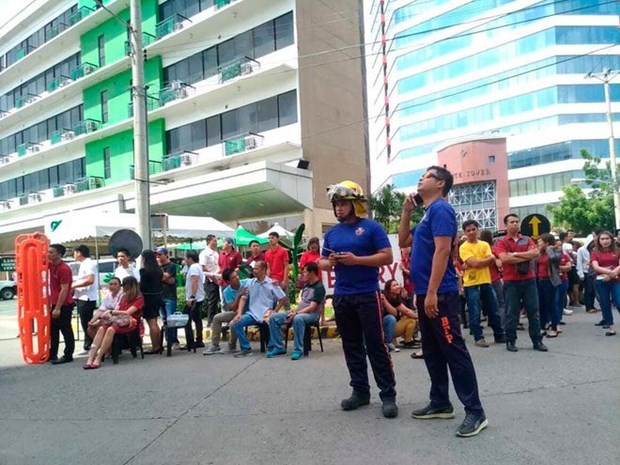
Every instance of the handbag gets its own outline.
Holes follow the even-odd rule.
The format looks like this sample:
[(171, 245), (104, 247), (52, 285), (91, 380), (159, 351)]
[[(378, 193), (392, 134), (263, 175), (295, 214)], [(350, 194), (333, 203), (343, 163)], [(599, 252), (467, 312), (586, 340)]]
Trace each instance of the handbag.
[(167, 328), (181, 328), (186, 326), (189, 320), (189, 314), (184, 314), (180, 312), (176, 312), (167, 317), (166, 324)]
[(119, 327), (127, 327), (131, 326), (133, 318), (130, 315), (126, 314), (116, 314), (118, 315), (113, 315), (111, 319), (113, 324), (117, 325)]

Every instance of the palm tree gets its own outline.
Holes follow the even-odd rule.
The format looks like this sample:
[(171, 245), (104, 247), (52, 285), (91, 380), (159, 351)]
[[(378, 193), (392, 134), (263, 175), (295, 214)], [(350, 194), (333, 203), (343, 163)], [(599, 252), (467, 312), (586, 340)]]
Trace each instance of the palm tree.
[(372, 195), (370, 199), (370, 209), (374, 219), (382, 225), (388, 233), (397, 232), (402, 206), (405, 199), (405, 194), (396, 191), (394, 184), (385, 184), (376, 195)]

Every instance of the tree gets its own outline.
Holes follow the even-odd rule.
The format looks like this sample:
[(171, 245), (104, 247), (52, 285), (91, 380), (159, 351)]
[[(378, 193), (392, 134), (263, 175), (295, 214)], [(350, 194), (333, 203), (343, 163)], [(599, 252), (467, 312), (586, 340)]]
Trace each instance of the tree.
[[(370, 196), (370, 208), (373, 218), (383, 226), (387, 233), (397, 233), (403, 204), (406, 197), (404, 193), (396, 191), (394, 184), (386, 184), (376, 195)], [(423, 209), (416, 209), (412, 217), (412, 221), (415, 225), (420, 221), (423, 214)]]
[(613, 230), (614, 224), (613, 185), (611, 181), (611, 169), (609, 161), (602, 165), (601, 158), (590, 154), (585, 150), (581, 150), (581, 155), (585, 161), (583, 169), (585, 177), (584, 184), (593, 189), (586, 194), (579, 185), (568, 185), (563, 188), (563, 195), (558, 206), (551, 206), (547, 207), (554, 217), (554, 226), (564, 228), (570, 228), (580, 235), (586, 235), (597, 229), (606, 229)]

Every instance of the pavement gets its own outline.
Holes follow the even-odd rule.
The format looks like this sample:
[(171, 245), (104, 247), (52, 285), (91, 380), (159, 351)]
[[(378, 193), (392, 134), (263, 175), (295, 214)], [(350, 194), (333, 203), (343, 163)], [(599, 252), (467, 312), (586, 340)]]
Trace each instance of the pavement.
[(507, 464), (588, 464), (617, 464), (620, 434), (620, 337), (607, 337), (593, 325), (601, 315), (588, 315), (582, 310), (564, 318), (567, 323), (562, 337), (546, 341), (550, 353), (533, 352), (525, 333), (519, 332), (519, 353), (508, 353), (501, 344), (479, 349), (467, 338), (477, 371), (481, 396), (490, 426), (476, 438), (460, 439), (454, 433), (464, 415), (455, 393), (451, 393), (457, 414), (455, 420), (412, 420), (409, 412), (427, 402), (429, 383), (423, 360), (411, 360), (409, 349), (393, 354), (400, 411), (398, 419), (388, 420), (381, 416), (380, 402), (373, 382), (371, 405), (349, 413), (339, 410), (340, 399), (349, 395), (348, 378), (339, 339), (326, 340), (324, 353), (315, 345), (309, 357), (293, 362), (287, 357), (267, 359), (257, 353), (241, 360), (225, 355), (204, 356), (200, 353), (175, 352), (171, 358), (151, 354), (142, 360), (124, 354), (116, 367), (106, 361), (100, 370), (82, 371), (83, 357), (65, 365), (24, 366), (15, 333), (0, 319), (0, 335), (14, 333), (11, 338), (0, 338), (0, 465), (195, 464), (369, 464), (464, 465)]

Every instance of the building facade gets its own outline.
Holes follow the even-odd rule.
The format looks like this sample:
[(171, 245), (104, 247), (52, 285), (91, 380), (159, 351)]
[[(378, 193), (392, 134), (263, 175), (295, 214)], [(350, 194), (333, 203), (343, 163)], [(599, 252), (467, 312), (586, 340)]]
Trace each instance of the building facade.
[[(610, 129), (607, 123), (603, 84), (597, 80), (584, 78), (586, 73), (620, 69), (619, 23), (620, 3), (609, 0), (368, 0), (366, 4), (367, 36), (370, 51), (367, 55), (372, 182), (373, 191), (390, 182), (403, 191), (413, 190), (423, 168), (438, 163), (453, 165), (454, 161), (446, 160), (442, 150), (463, 140), (484, 142), (491, 138), (506, 138), (506, 177), (494, 180), (509, 197), (509, 209), (523, 216), (532, 213), (548, 214), (547, 205), (558, 202), (562, 187), (583, 176), (580, 150), (608, 158)], [(610, 85), (615, 135), (620, 132), (620, 81), (620, 77)], [(488, 154), (478, 153), (480, 163), (486, 163)], [(450, 155), (459, 158), (460, 149)], [(616, 139), (616, 152), (620, 146)]]
[[(368, 186), (368, 149), (364, 101), (361, 4), (358, 0), (309, 2), (302, 0), (141, 0), (147, 105), (151, 213), (213, 217), (232, 226), (276, 221), (291, 229), (304, 221), (310, 233), (318, 234), (335, 219), (325, 196), (325, 187), (345, 174)], [(135, 211), (132, 86), (129, 0), (65, 0), (52, 2), (36, 0), (0, 30), (0, 252), (10, 251), (15, 235), (43, 229), (47, 219), (71, 211), (93, 216)]]

